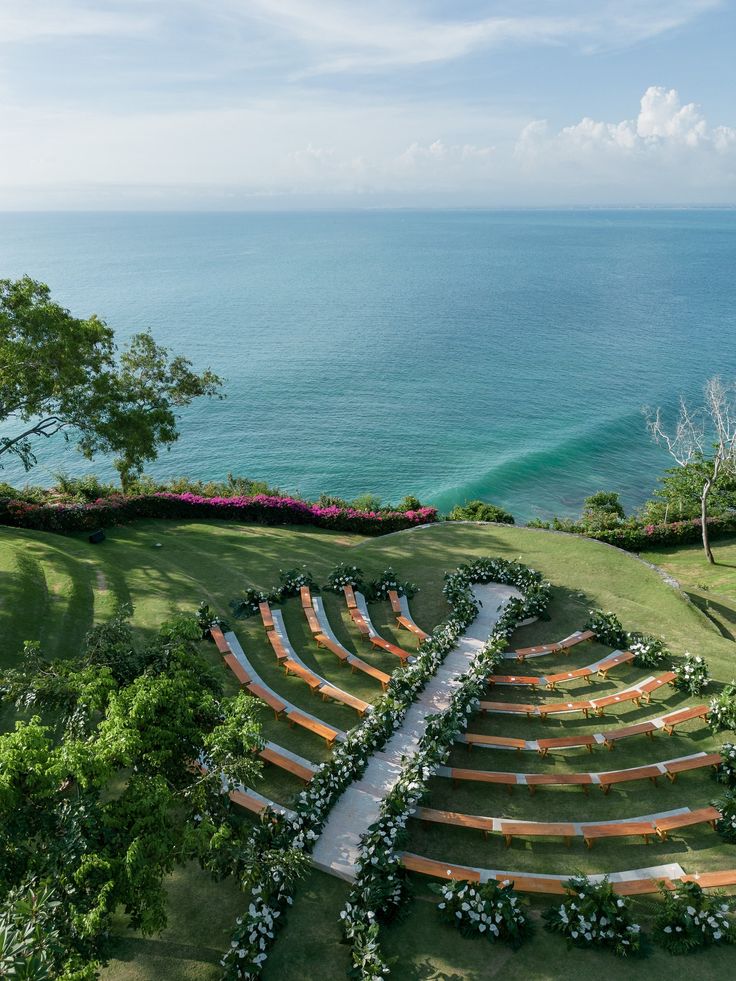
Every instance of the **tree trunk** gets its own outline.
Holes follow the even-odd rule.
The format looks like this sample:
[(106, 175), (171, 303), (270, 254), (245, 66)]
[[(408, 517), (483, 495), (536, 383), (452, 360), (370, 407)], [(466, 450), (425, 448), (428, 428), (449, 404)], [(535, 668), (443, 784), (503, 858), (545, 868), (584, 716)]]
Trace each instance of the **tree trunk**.
[(703, 546), (706, 558), (710, 564), (714, 564), (714, 558), (710, 544), (708, 527), (707, 522), (707, 511), (708, 499), (713, 482), (709, 480), (704, 484), (701, 496), (701, 512), (702, 538)]

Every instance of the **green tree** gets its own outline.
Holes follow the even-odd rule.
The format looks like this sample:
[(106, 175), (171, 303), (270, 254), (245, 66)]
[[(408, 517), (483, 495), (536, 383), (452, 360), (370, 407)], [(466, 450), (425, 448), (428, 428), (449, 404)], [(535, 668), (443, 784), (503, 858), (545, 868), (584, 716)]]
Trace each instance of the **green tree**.
[[(0, 689), (6, 698), (39, 713), (0, 737), (0, 958), (14, 958), (32, 978), (54, 977), (77, 981), (96, 977), (114, 911), (122, 908), (132, 926), (150, 934), (166, 926), (167, 906), (164, 879), (175, 867), (192, 859), (219, 875), (244, 876), (253, 857), (250, 826), (240, 820), (222, 786), (253, 783), (261, 769), (254, 751), (261, 745), (256, 703), (244, 695), (224, 699), (218, 682), (192, 644), (202, 634), (194, 617), (175, 616), (164, 624), (153, 642), (138, 650), (127, 622), (128, 611), (122, 611), (109, 623), (90, 632), (84, 652), (68, 661), (45, 660), (37, 645), (27, 645), (23, 665), (0, 678)], [(52, 888), (33, 932), (21, 929), (32, 895)]]
[(617, 492), (610, 492), (600, 491), (584, 499), (581, 521), (587, 530), (600, 530), (613, 527), (621, 522), (625, 517), (625, 512)]
[(179, 436), (176, 411), (199, 397), (220, 395), (221, 379), (208, 369), (197, 373), (189, 360), (157, 344), (149, 333), (135, 334), (121, 353), (117, 352), (113, 329), (95, 315), (80, 320), (51, 299), (49, 287), (26, 276), (16, 281), (0, 280), (0, 424), (9, 435), (0, 436), (0, 458), (16, 456), (28, 471), (36, 462), (35, 446), (39, 438), (63, 434), (66, 439), (74, 439), (80, 452), (89, 460), (99, 453), (112, 454), (124, 488), (140, 473), (145, 462), (155, 460), (160, 449), (174, 443)]
[[(700, 517), (702, 490), (711, 464), (704, 461), (694, 460), (685, 465), (667, 469), (658, 480), (658, 485), (653, 496), (642, 507), (640, 517), (645, 523), (656, 523), (686, 520)], [(720, 515), (736, 509), (736, 475), (727, 471), (721, 473), (713, 485), (709, 500), (709, 514)]]

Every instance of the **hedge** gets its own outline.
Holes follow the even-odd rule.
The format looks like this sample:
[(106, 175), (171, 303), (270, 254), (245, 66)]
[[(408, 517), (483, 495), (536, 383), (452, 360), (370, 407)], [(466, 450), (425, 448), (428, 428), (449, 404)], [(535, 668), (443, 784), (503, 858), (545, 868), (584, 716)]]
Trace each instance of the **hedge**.
[[(578, 532), (594, 539), (605, 542), (626, 550), (637, 552), (659, 546), (667, 546), (699, 542), (702, 540), (702, 523), (699, 518), (677, 522), (618, 527), (595, 532), (585, 531), (581, 528)], [(711, 539), (736, 534), (736, 514), (708, 517), (707, 524)]]
[(371, 535), (379, 535), (437, 521), (437, 509), (428, 507), (407, 511), (365, 511), (336, 506), (323, 506), (291, 498), (260, 494), (249, 496), (207, 498), (190, 493), (178, 494), (164, 492), (148, 495), (126, 496), (111, 496), (86, 504), (43, 505), (8, 499), (0, 499), (0, 524), (57, 532), (86, 531), (117, 525), (140, 518), (179, 519), (216, 519), (272, 525), (301, 524)]

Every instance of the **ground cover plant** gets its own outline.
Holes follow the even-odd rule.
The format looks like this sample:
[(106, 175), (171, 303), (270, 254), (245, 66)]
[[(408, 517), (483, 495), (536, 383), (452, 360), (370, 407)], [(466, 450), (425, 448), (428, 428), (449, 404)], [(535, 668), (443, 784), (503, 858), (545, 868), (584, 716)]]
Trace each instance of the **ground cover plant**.
[[(279, 570), (305, 565), (320, 583), (340, 561), (359, 566), (370, 580), (388, 568), (421, 587), (410, 606), (417, 622), (428, 630), (448, 611), (442, 594), (443, 574), (475, 555), (501, 555), (539, 568), (554, 584), (549, 621), (520, 629), (511, 641), (516, 647), (556, 639), (584, 625), (589, 608), (614, 610), (626, 628), (664, 637), (677, 664), (686, 650), (706, 655), (715, 693), (731, 680), (732, 644), (653, 572), (628, 557), (585, 540), (497, 526), (444, 525), (409, 535), (367, 540), (358, 535), (309, 528), (257, 527), (220, 522), (145, 521), (112, 529), (104, 546), (92, 548), (81, 535), (62, 538), (28, 530), (0, 529), (0, 570), (4, 601), (0, 608), (4, 663), (17, 663), (24, 639), (41, 640), (43, 650), (61, 658), (77, 652), (90, 625), (108, 618), (118, 601), (133, 603), (133, 635), (144, 642), (155, 637), (158, 625), (175, 611), (191, 611), (204, 599), (219, 616), (228, 615), (228, 601), (243, 582), (260, 591), (277, 584)], [(234, 918), (246, 910), (237, 885), (215, 882), (189, 862), (164, 880), (170, 908), (169, 924), (160, 938), (129, 930), (121, 917), (113, 918), (112, 958), (103, 976), (110, 981), (138, 981), (145, 978), (216, 979)], [(470, 833), (423, 828), (410, 821), (412, 849), (430, 856), (506, 868), (553, 871), (573, 864), (590, 872), (672, 861), (703, 871), (732, 866), (729, 847), (709, 830), (694, 831), (645, 848), (633, 841), (598, 843), (591, 852), (551, 842), (506, 852)], [(420, 978), (431, 972), (472, 979), (497, 975), (509, 979), (555, 977), (564, 943), (540, 928), (511, 959), (489, 962), (487, 945), (463, 941), (454, 928), (439, 921), (428, 880), (409, 877), (418, 899), (407, 918), (383, 929), (381, 948), (394, 977)], [(719, 793), (706, 772), (681, 775), (673, 785), (640, 783), (587, 798), (573, 790), (540, 790), (536, 796), (459, 785), (446, 804), (471, 813), (508, 813), (528, 818), (541, 805), (551, 818), (605, 819), (681, 806), (702, 806)], [(285, 926), (265, 965), (265, 978), (343, 978), (350, 965), (348, 948), (340, 942), (339, 915), (350, 887), (314, 871), (296, 888)], [(724, 738), (694, 724), (683, 733), (621, 743), (613, 754), (570, 754), (553, 761), (562, 771), (627, 766), (719, 747)], [(248, 655), (271, 685), (308, 710), (315, 711), (315, 700), (295, 679), (284, 680), (256, 617), (234, 624)], [(282, 606), (290, 637), (309, 665), (371, 700), (379, 693), (312, 646), (297, 599)], [(264, 735), (317, 762), (326, 756), (324, 743), (260, 713)], [(619, 967), (614, 957), (605, 958), (609, 977), (666, 978), (672, 973), (671, 955), (657, 947), (646, 960)], [(269, 766), (254, 786), (274, 800), (291, 805), (302, 789), (297, 781)], [(365, 655), (339, 595), (323, 595), (329, 618), (341, 642)], [(698, 955), (699, 978), (728, 977), (732, 949), (715, 946)], [(382, 635), (411, 648), (411, 638), (397, 630), (388, 602), (372, 604), (371, 616)], [(456, 765), (508, 769), (508, 754), (452, 752)], [(575, 949), (574, 972), (586, 981), (601, 976), (601, 953)], [(593, 644), (551, 664), (572, 667), (590, 663), (607, 650)], [(344, 728), (356, 721), (345, 708), (322, 702), (318, 713)], [(594, 685), (595, 694), (630, 683), (646, 672), (627, 672)], [(221, 673), (221, 662), (212, 645), (201, 643), (200, 656)], [(433, 804), (439, 805), (450, 781), (432, 780)], [(533, 898), (527, 910), (533, 922), (550, 901)], [(534, 754), (525, 754), (524, 769), (539, 770), (547, 765)], [(637, 900), (637, 917), (649, 934), (653, 929)], [(666, 707), (678, 707), (686, 697), (672, 692)], [(509, 734), (523, 731), (526, 723), (508, 723)], [(236, 691), (231, 678), (221, 674), (226, 692)], [(627, 721), (655, 714), (652, 705)], [(554, 734), (556, 721), (544, 724)]]

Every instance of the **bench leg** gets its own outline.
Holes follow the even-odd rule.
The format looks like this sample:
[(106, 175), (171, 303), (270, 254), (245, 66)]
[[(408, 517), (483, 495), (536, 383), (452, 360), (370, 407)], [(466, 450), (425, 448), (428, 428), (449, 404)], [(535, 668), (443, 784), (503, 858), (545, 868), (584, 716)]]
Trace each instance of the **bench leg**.
[(584, 837), (584, 841), (586, 846), (588, 849), (592, 848), (592, 839), (590, 839), (586, 837)]
[(505, 847), (509, 848), (512, 842), (512, 835), (506, 834), (505, 836), (504, 834)]

